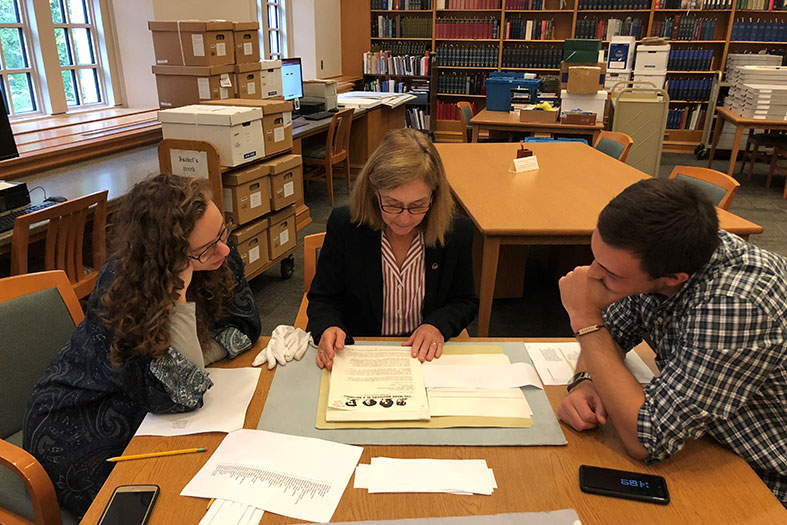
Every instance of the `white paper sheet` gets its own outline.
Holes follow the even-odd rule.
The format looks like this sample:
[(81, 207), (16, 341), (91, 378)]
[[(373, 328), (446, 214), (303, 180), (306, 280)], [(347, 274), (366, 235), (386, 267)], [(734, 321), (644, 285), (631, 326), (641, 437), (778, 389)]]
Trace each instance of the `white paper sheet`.
[(216, 499), (198, 525), (258, 525), (264, 513), (263, 509), (258, 508), (252, 505), (228, 500)]
[(205, 432), (231, 432), (243, 428), (246, 412), (259, 380), (260, 368), (235, 368), (231, 369), (215, 368), (207, 368), (209, 375), (214, 384), (205, 394), (203, 407), (192, 412), (173, 414), (156, 414), (148, 413), (138, 428), (135, 435), (149, 435), (168, 436), (194, 434)]
[[(532, 361), (535, 365), (543, 383), (547, 385), (566, 385), (574, 374), (576, 365), (580, 352), (580, 346), (578, 342), (565, 342), (563, 343), (526, 343), (526, 347)], [(650, 369), (634, 351), (630, 351), (626, 355), (624, 362), (629, 370), (641, 384), (647, 384), (655, 376)]]
[(436, 360), (422, 364), (425, 387), (430, 388), (441, 387), (446, 388), (468, 388), (489, 389), (516, 388), (524, 386), (531, 386), (542, 388), (541, 383), (534, 367), (530, 364), (521, 362), (512, 364), (488, 365), (453, 365), (439, 364)]
[(485, 460), (467, 460), (419, 459), (402, 459), (378, 457), (372, 459), (370, 465), (358, 465), (356, 469), (354, 488), (365, 488), (371, 493), (394, 492), (444, 492), (456, 494), (479, 494), (490, 495), (497, 486), (492, 469), (488, 468)]
[(253, 430), (243, 429), (228, 434), (204, 466), (182, 491), (181, 496), (224, 499), (240, 502), (293, 518), (317, 522), (329, 522), (362, 452), (362, 448), (311, 438)]

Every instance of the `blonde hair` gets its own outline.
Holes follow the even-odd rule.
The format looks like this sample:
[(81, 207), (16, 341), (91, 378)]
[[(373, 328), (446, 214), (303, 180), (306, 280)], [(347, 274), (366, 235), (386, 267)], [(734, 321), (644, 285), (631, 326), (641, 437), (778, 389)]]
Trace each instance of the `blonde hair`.
[(424, 134), (412, 129), (404, 128), (390, 131), (370, 157), (356, 181), (350, 199), (350, 210), (353, 223), (366, 225), (376, 231), (381, 231), (385, 224), (382, 218), (377, 193), (381, 190), (396, 188), (419, 178), (432, 189), (432, 204), (419, 226), (423, 232), (426, 245), (431, 246), (444, 243), (446, 234), (451, 228), (454, 203), (445, 173), (445, 168), (435, 147)]

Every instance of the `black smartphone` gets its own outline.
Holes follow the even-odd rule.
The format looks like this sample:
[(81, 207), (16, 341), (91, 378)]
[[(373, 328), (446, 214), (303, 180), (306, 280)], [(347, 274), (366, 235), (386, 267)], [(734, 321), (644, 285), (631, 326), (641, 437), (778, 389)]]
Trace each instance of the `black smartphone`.
[(99, 525), (146, 525), (160, 489), (157, 485), (125, 485), (116, 488), (99, 521)]
[(670, 499), (665, 479), (659, 476), (585, 465), (581, 465), (579, 469), (579, 480), (581, 490), (588, 493), (635, 500), (665, 505), (669, 503)]

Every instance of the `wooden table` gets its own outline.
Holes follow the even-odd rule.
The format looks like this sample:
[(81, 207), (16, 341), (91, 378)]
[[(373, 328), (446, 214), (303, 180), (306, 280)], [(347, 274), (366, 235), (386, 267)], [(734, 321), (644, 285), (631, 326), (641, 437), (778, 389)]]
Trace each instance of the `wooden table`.
[[(615, 196), (626, 187), (650, 176), (584, 144), (569, 143), (532, 143), (527, 146), (536, 153), (540, 170), (515, 175), (507, 172), (518, 145), (506, 143), (466, 144), (435, 144), (442, 158), (452, 190), (459, 203), (472, 219), (483, 240), (479, 296), (480, 302), (478, 336), (488, 336), (492, 302), (501, 245), (587, 245), (594, 230), (599, 212)], [(744, 237), (762, 232), (762, 227), (722, 210), (718, 210), (721, 228)]]
[[(733, 453), (705, 439), (689, 442), (681, 452), (665, 462), (648, 466), (629, 458), (615, 431), (609, 425), (603, 429), (578, 433), (563, 426), (568, 446), (502, 447), (418, 446), (365, 446), (360, 462), (368, 464), (373, 457), (472, 459), (484, 458), (494, 471), (498, 487), (491, 496), (464, 496), (444, 494), (368, 494), (366, 490), (352, 488), (351, 480), (333, 517), (333, 521), (348, 521), (546, 511), (574, 507), (585, 525), (616, 523), (658, 524), (699, 523), (787, 523), (787, 512), (747, 464)], [(180, 491), (207, 461), (209, 454), (190, 454), (118, 463), (82, 522), (96, 524), (114, 488), (124, 484), (159, 484), (161, 491), (149, 524), (198, 523), (206, 511), (206, 499), (179, 497)], [(578, 488), (578, 469), (581, 463), (662, 475), (667, 479), (672, 503), (663, 506), (584, 494)], [(169, 437), (135, 437), (124, 452), (130, 454), (203, 446), (215, 451), (225, 434), (212, 433), (189, 436)], [(274, 372), (263, 367), (255, 395), (247, 412), (245, 428), (256, 428)], [(262, 340), (251, 350), (230, 363), (222, 362), (221, 366), (247, 366), (268, 341)], [(555, 411), (564, 395), (564, 387), (545, 387), (551, 405)], [(299, 521), (266, 512), (261, 524), (293, 523)], [(309, 352), (304, 359), (314, 359), (314, 352)], [(259, 455), (270, 451), (249, 451)]]
[(478, 137), (481, 130), (492, 130), (512, 132), (527, 132), (571, 135), (592, 136), (592, 145), (603, 129), (603, 123), (600, 122), (594, 125), (564, 124), (557, 122), (552, 123), (538, 122), (520, 122), (518, 112), (489, 111), (484, 108), (469, 121), (473, 128), (473, 142), (478, 142)]
[(727, 174), (732, 177), (737, 160), (737, 155), (740, 149), (743, 134), (746, 129), (752, 130), (756, 129), (773, 130), (787, 130), (787, 121), (780, 121), (749, 119), (743, 117), (737, 113), (727, 108), (721, 107), (716, 108), (718, 118), (715, 126), (714, 135), (708, 161), (708, 167), (710, 169), (725, 121), (735, 126), (735, 134), (732, 147), (729, 168)]

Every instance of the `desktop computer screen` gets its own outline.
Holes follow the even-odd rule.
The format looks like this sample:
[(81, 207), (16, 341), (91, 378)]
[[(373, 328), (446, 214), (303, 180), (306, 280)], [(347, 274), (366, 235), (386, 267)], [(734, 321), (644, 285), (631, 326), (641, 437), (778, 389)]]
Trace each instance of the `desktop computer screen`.
[(282, 60), (281, 74), (282, 78), (282, 93), (285, 100), (295, 100), (303, 97), (302, 71), (300, 58), (288, 58)]
[(0, 160), (12, 158), (18, 156), (18, 153), (13, 134), (6, 111), (2, 93), (0, 93)]

